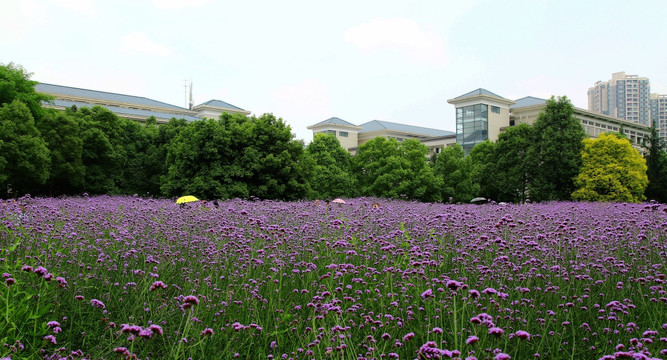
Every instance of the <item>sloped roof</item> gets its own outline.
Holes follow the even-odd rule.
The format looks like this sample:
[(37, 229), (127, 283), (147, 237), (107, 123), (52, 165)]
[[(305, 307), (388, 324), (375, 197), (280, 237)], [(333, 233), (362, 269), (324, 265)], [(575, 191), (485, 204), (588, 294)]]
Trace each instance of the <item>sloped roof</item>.
[(190, 121), (201, 120), (200, 118), (188, 115), (170, 113), (160, 112), (138, 109), (134, 109), (116, 106), (101, 105), (67, 100), (56, 99), (52, 101), (53, 105), (60, 107), (68, 108), (75, 104), (78, 108), (98, 106), (106, 108), (121, 117), (124, 115), (144, 117), (147, 118), (151, 116), (162, 119), (172, 119), (170, 118), (183, 119)]
[(337, 117), (332, 117), (330, 118), (313, 125), (310, 127), (314, 127), (322, 125), (330, 125), (328, 124), (335, 125), (341, 125), (345, 126), (358, 127), (358, 126), (346, 121), (341, 119)]
[(204, 106), (209, 106), (221, 108), (230, 109), (241, 111), (247, 111), (243, 109), (220, 100), (213, 99), (203, 103), (195, 106), (195, 107)]
[(58, 94), (96, 99), (116, 102), (120, 102), (155, 107), (160, 107), (178, 110), (186, 110), (188, 109), (166, 103), (138, 96), (120, 94), (108, 92), (71, 87), (44, 83), (38, 83), (35, 87), (36, 92)]
[(547, 100), (531, 96), (527, 96), (527, 97), (522, 98), (515, 101), (515, 104), (511, 105), (510, 109), (536, 105), (540, 105), (545, 104)]
[(454, 134), (453, 132), (442, 130), (417, 126), (396, 123), (378, 120), (374, 120), (360, 125), (363, 129), (358, 132), (360, 133), (384, 130), (390, 130), (408, 133), (423, 135), (431, 137), (444, 136)]
[(484, 95), (496, 97), (504, 99), (504, 98), (494, 93), (482, 88), (478, 88), (478, 89), (472, 91), (454, 98), (453, 100), (460, 99), (472, 96), (475, 96)]

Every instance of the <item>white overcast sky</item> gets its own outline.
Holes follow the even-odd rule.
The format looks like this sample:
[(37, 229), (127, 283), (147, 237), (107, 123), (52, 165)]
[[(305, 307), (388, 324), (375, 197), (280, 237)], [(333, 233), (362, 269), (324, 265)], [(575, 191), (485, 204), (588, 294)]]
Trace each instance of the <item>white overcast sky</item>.
[(358, 124), (377, 119), (455, 131), (454, 108), (446, 100), (481, 87), (507, 98), (568, 96), (577, 107), (587, 108), (586, 90), (597, 80), (609, 80), (613, 72), (621, 71), (650, 78), (652, 92), (667, 93), (667, 29), (665, 1), (569, 0), (402, 0), (367, 1), (265, 0), (224, 1), (204, 0), (4, 0), (0, 14), (0, 64), (18, 63), (42, 82), (141, 96), (181, 106), (185, 106), (184, 80), (193, 81), (195, 104), (217, 98), (260, 115), (269, 112), (286, 120), (298, 138), (311, 142), (312, 134), (306, 127), (333, 116)]

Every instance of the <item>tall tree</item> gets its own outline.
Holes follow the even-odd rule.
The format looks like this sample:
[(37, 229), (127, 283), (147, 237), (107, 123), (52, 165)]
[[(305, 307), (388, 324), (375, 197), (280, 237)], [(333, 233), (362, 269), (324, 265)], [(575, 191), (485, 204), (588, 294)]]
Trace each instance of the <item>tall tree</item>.
[(230, 149), (231, 136), (227, 130), (218, 120), (204, 119), (204, 120), (192, 122), (179, 133), (170, 143), (167, 157), (168, 173), (166, 180), (162, 185), (162, 192), (169, 196), (195, 195), (199, 197), (211, 199), (232, 197), (237, 195), (230, 192), (225, 183), (230, 182), (229, 178), (238, 173), (225, 168), (230, 162), (233, 155)]
[(530, 148), (534, 139), (534, 128), (527, 124), (521, 124), (517, 126), (510, 127), (500, 134), (495, 147), (495, 170), (493, 177), (497, 194), (497, 200), (507, 202), (523, 202), (527, 200), (529, 196), (529, 190), (531, 183), (531, 162), (529, 156)]
[(143, 124), (127, 119), (120, 118), (122, 141), (122, 145), (124, 156), (122, 160), (122, 178), (118, 188), (121, 194), (138, 194), (145, 195), (153, 190), (153, 185), (149, 182), (154, 178), (156, 169), (155, 164), (151, 163), (151, 148), (158, 132), (157, 126), (151, 118), (147, 123)]
[(305, 155), (309, 157), (313, 162), (313, 169), (311, 177), (309, 181), (311, 190), (310, 198), (317, 199), (331, 199), (339, 197), (351, 197), (355, 196), (356, 190), (356, 179), (351, 173), (351, 156), (340, 144), (337, 138), (332, 134), (316, 133), (312, 142), (305, 148)]
[(277, 199), (294, 200), (306, 197), (308, 192), (308, 170), (301, 161), (303, 154), (303, 144), (292, 139), (291, 129), (280, 119), (276, 118), (271, 114), (266, 114), (258, 118), (235, 114), (223, 113), (217, 121), (211, 119), (194, 122), (183, 128), (170, 144), (167, 157), (168, 175), (162, 185), (162, 190), (166, 195), (173, 196), (191, 194), (205, 198), (231, 198), (235, 197), (248, 198), (252, 196), (264, 199)]
[(580, 173), (576, 179), (577, 190), (572, 195), (573, 199), (589, 201), (608, 201), (639, 202), (645, 199), (644, 191), (648, 183), (646, 172), (646, 163), (639, 152), (633, 148), (629, 141), (625, 138), (612, 133), (608, 134), (603, 133), (596, 139), (585, 139), (582, 154), (583, 164)]
[(99, 106), (89, 108), (85, 107), (77, 110), (76, 117), (79, 121), (81, 137), (83, 142), (82, 153), (82, 161), (85, 167), (84, 186), (85, 191), (94, 194), (119, 194), (119, 186), (122, 182), (123, 170), (124, 152), (121, 122), (118, 117), (107, 109)]
[(441, 183), (441, 196), (446, 201), (450, 199), (454, 202), (460, 202), (467, 203), (474, 198), (478, 196), (480, 189), (479, 183), (472, 178), (472, 163), (470, 158), (465, 156), (464, 150), (460, 145), (456, 144), (453, 146), (447, 147), (437, 156), (434, 172), (440, 178), (439, 183)]
[(52, 97), (35, 91), (35, 87), (38, 82), (29, 80), (32, 74), (27, 72), (24, 68), (9, 62), (8, 66), (0, 64), (0, 105), (5, 104), (9, 104), (16, 100), (23, 102), (27, 107), (31, 113), (33, 119), (38, 119), (43, 115), (42, 102), (52, 100)]
[(438, 200), (438, 194), (433, 171), (427, 163), (428, 148), (413, 138), (400, 143), (395, 139), (389, 139), (382, 137), (376, 137), (360, 147), (357, 154), (354, 158), (354, 171), (358, 178), (362, 194), (368, 196), (417, 199), (424, 201)]
[(84, 179), (85, 169), (82, 160), (82, 154), (83, 142), (80, 136), (79, 123), (69, 110), (65, 112), (55, 110), (51, 110), (46, 112), (36, 125), (46, 143), (50, 153), (50, 161), (49, 176), (45, 185), (44, 193), (53, 196), (64, 194), (73, 194), (81, 191)]
[(574, 179), (579, 173), (581, 165), (581, 151), (583, 147), (582, 141), (586, 136), (585, 132), (579, 121), (574, 116), (574, 107), (566, 96), (562, 96), (557, 99), (553, 97), (546, 102), (546, 106), (537, 119), (533, 126), (533, 140), (529, 152), (528, 157), (531, 162), (532, 177), (530, 189), (530, 199), (538, 201), (561, 200), (568, 200), (575, 188)]
[(471, 173), (471, 179), (479, 184), (479, 192), (478, 196), (484, 197), (488, 199), (498, 199), (498, 187), (496, 181), (496, 162), (495, 153), (496, 143), (486, 140), (473, 147), (468, 156), (472, 168)]
[(406, 139), (401, 144), (401, 149), (404, 157), (407, 161), (408, 165), (408, 169), (411, 176), (410, 180), (403, 192), (410, 198), (422, 201), (434, 202), (435, 201), (441, 201), (441, 196), (437, 190), (439, 186), (438, 180), (432, 168), (429, 164), (427, 156), (428, 154), (428, 147), (415, 139)]
[(0, 110), (0, 196), (19, 196), (32, 191), (38, 190), (46, 181), (49, 175), (49, 167), (50, 161), (48, 148), (37, 129), (32, 115), (29, 108), (21, 100), (15, 100), (9, 104), (3, 104)]
[(361, 188), (362, 194), (368, 196), (389, 197), (400, 198), (402, 183), (406, 181), (408, 175), (401, 158), (400, 147), (400, 143), (394, 139), (389, 139), (382, 137), (377, 137), (360, 146), (354, 159), (355, 169)]
[(667, 154), (665, 151), (665, 145), (660, 137), (656, 127), (656, 121), (653, 120), (650, 135), (645, 146), (648, 151), (646, 158), (648, 182), (648, 186), (646, 187), (645, 196), (649, 199), (655, 200), (663, 203), (667, 202)]
[[(236, 148), (243, 151), (243, 157), (237, 161), (243, 161), (246, 176), (241, 180), (247, 184), (250, 195), (265, 199), (273, 199), (296, 200), (306, 198), (309, 192), (308, 180), (311, 169), (305, 167), (302, 161), (304, 150), (304, 142), (295, 140), (290, 127), (281, 118), (277, 118), (272, 114), (264, 114), (259, 117), (252, 116), (243, 124), (240, 139), (245, 139), (243, 143), (237, 144)], [(240, 115), (221, 114), (221, 122)]]
[[(159, 195), (167, 196), (168, 194), (162, 192), (161, 186), (167, 182), (168, 176), (167, 154), (170, 144), (180, 133), (184, 129), (189, 125), (188, 121), (184, 119), (171, 118), (168, 123), (157, 126), (157, 134), (154, 135), (153, 141), (147, 152), (147, 163), (145, 164), (148, 178), (146, 183), (149, 187), (145, 189), (146, 193), (154, 196)], [(146, 126), (150, 128), (154, 127), (155, 122), (151, 119), (147, 122)], [(154, 130), (149, 130), (150, 134)]]

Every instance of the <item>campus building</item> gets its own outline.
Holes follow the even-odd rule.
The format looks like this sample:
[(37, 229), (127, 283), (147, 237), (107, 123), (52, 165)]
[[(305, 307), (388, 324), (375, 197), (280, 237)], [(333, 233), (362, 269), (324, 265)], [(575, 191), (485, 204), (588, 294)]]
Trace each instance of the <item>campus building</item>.
[[(509, 127), (521, 124), (533, 124), (546, 106), (547, 100), (530, 96), (515, 100), (506, 99), (490, 91), (480, 88), (446, 101), (455, 106), (456, 124), (456, 132), (375, 120), (359, 125), (355, 125), (344, 120), (334, 117), (308, 127), (314, 133), (332, 133), (350, 153), (355, 154), (359, 146), (378, 136), (397, 139), (399, 141), (406, 139), (416, 139), (429, 147), (429, 155), (440, 153), (445, 147), (460, 144), (467, 154), (477, 144), (486, 140), (496, 141), (500, 133)], [(634, 147), (641, 151), (644, 141), (650, 134), (650, 126), (575, 107), (574, 116), (578, 119), (589, 137), (598, 137), (601, 133), (623, 131)], [(656, 105), (667, 116), (667, 97), (656, 98)]]
[(307, 129), (312, 130), (314, 134), (321, 133), (330, 134), (334, 134), (341, 144), (341, 146), (352, 154), (356, 154), (358, 147), (378, 136), (389, 138), (394, 138), (400, 142), (406, 139), (416, 139), (429, 147), (430, 153), (439, 153), (441, 149), (456, 142), (456, 135), (454, 132), (385, 121), (377, 120), (370, 121), (360, 125), (356, 125), (336, 117), (333, 117), (316, 124), (307, 127)]
[(98, 105), (106, 108), (120, 117), (143, 122), (149, 117), (154, 116), (158, 123), (165, 123), (174, 118), (192, 121), (207, 118), (218, 118), (223, 112), (249, 115), (250, 111), (245, 110), (220, 100), (210, 100), (198, 105), (191, 105), (190, 108), (186, 108), (143, 97), (106, 92), (44, 83), (38, 83), (34, 89), (38, 92), (54, 96), (53, 102), (44, 104), (44, 107), (53, 108), (61, 110), (74, 106), (78, 108)]
[[(497, 141), (499, 133), (511, 126), (515, 126), (523, 123), (532, 125), (546, 106), (547, 100), (530, 96), (515, 100), (509, 100), (484, 89), (479, 89), (447, 101), (456, 107), (457, 125), (457, 142), (463, 146), (467, 154), (472, 148), (469, 143), (478, 143), (487, 139)], [(641, 146), (650, 134), (650, 126), (590, 111), (574, 107), (574, 117), (578, 119), (589, 137), (598, 137), (601, 133), (623, 131), (634, 147), (643, 151)], [(486, 128), (487, 135), (476, 133), (478, 128)], [(467, 138), (468, 134), (473, 134), (471, 142)], [(466, 129), (475, 129), (467, 132)], [(508, 112), (504, 108), (508, 106)], [(478, 113), (477, 109), (481, 109)]]
[(477, 144), (489, 139), (495, 141), (502, 130), (509, 125), (510, 107), (516, 102), (504, 98), (487, 90), (481, 88), (446, 101), (456, 107), (456, 143), (462, 146), (466, 154)]

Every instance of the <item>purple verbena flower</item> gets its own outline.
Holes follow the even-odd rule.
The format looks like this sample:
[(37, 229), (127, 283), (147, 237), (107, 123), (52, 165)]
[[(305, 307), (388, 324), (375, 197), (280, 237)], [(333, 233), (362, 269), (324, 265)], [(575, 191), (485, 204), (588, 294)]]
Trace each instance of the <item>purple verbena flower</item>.
[(91, 301), (91, 305), (98, 308), (105, 309), (105, 304), (99, 300), (95, 299), (92, 299)]

